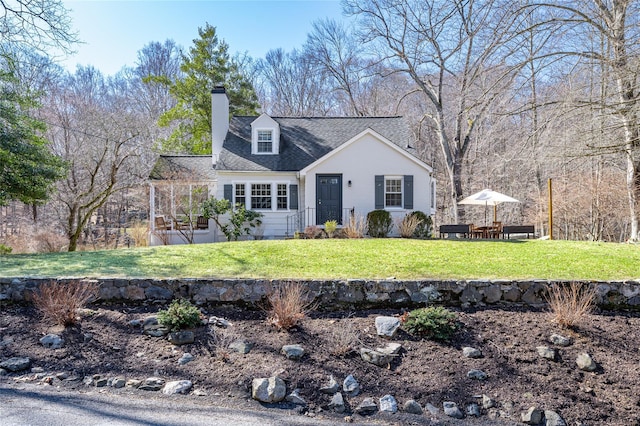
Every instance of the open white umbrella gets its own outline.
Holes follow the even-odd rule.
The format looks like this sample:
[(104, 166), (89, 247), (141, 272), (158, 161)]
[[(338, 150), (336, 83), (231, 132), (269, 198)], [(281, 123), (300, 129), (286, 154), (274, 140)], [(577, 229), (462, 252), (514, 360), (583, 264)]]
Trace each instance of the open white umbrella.
[(513, 198), (501, 193), (489, 189), (485, 189), (481, 191), (471, 195), (465, 198), (458, 202), (458, 204), (473, 205), (485, 205), (485, 225), (486, 223), (486, 206), (494, 206), (494, 221), (496, 221), (496, 206), (501, 203), (508, 202), (519, 202), (519, 200)]

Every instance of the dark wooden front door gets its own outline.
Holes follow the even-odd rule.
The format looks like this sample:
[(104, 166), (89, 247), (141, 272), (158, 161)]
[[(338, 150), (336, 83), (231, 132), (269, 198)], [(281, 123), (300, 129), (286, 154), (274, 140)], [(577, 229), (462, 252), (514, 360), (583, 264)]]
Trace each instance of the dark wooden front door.
[(338, 174), (330, 175), (316, 175), (316, 225), (322, 225), (329, 220), (336, 220), (338, 224), (342, 224), (342, 175)]

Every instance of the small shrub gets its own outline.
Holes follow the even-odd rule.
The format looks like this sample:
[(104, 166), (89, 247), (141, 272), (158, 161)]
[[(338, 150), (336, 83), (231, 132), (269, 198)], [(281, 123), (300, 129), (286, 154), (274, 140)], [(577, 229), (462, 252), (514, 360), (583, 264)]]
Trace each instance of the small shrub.
[(410, 215), (419, 219), (420, 221), (413, 234), (413, 238), (431, 238), (433, 229), (433, 222), (432, 218), (421, 211), (415, 211), (410, 213)]
[(456, 314), (441, 306), (435, 307), (430, 307), (413, 310), (403, 316), (404, 328), (410, 334), (434, 340), (447, 341), (453, 336), (460, 326)]
[(212, 328), (208, 333), (208, 341), (209, 351), (212, 356), (224, 362), (229, 361), (231, 355), (230, 344), (240, 337), (234, 332), (230, 330), (223, 330)]
[(555, 284), (550, 288), (546, 296), (547, 301), (551, 312), (552, 321), (563, 327), (568, 328), (574, 327), (584, 320), (585, 317), (592, 312), (595, 303), (596, 291), (594, 287), (586, 285), (584, 286), (572, 281), (568, 286), (563, 286)]
[(297, 325), (308, 313), (312, 308), (312, 298), (306, 287), (302, 284), (295, 282), (288, 282), (271, 290), (267, 297), (269, 304), (267, 311), (268, 316), (267, 321), (278, 328), (285, 330), (289, 330)]
[(0, 244), (0, 255), (6, 255), (11, 253), (12, 252), (12, 248), (3, 244)]
[(354, 350), (360, 343), (360, 339), (359, 335), (351, 321), (345, 320), (339, 323), (332, 329), (331, 336), (332, 349), (331, 354), (335, 356), (345, 356)]
[(146, 247), (148, 244), (148, 233), (149, 229), (147, 225), (141, 221), (133, 221), (127, 231), (127, 233), (131, 239), (134, 243), (135, 247)]
[(305, 238), (310, 239), (322, 238), (323, 234), (323, 230), (317, 226), (313, 225), (310, 225), (305, 228), (304, 232)]
[(69, 242), (67, 238), (57, 233), (48, 231), (44, 231), (37, 234), (34, 238), (37, 246), (36, 251), (40, 253), (51, 253), (60, 252), (64, 250), (67, 246)]
[(330, 220), (325, 222), (324, 227), (325, 225), (325, 231), (328, 237), (328, 238), (332, 238), (337, 228), (338, 224), (339, 223), (335, 220)]
[(77, 313), (78, 310), (84, 307), (90, 302), (96, 299), (98, 295), (98, 284), (91, 282), (68, 281), (70, 282), (51, 282), (42, 284), (38, 290), (31, 296), (35, 307), (42, 313), (45, 318), (53, 321), (57, 324), (65, 327), (75, 325), (79, 320)]
[(417, 228), (422, 222), (416, 215), (410, 214), (406, 214), (402, 220), (399, 220), (397, 225), (401, 238), (412, 238), (414, 235)]
[(161, 325), (168, 327), (172, 331), (182, 330), (184, 329), (193, 328), (201, 324), (201, 314), (198, 308), (185, 299), (177, 299), (172, 301), (168, 309), (159, 311), (157, 315), (158, 321)]
[(343, 233), (346, 238), (363, 238), (366, 228), (365, 220), (362, 216), (350, 215), (348, 224), (342, 228)]
[(390, 212), (383, 210), (375, 210), (367, 213), (367, 225), (368, 233), (371, 237), (378, 238), (383, 238), (387, 237), (393, 226), (393, 223)]

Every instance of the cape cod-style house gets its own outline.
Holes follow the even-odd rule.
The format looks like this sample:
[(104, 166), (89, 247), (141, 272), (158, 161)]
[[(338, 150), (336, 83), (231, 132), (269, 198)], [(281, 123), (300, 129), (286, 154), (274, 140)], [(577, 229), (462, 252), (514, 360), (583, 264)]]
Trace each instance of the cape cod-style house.
[(150, 178), (151, 245), (225, 241), (225, 238), (213, 221), (200, 218), (200, 203), (212, 196), (229, 199), (233, 204), (240, 203), (263, 214), (261, 225), (255, 232), (257, 238), (284, 238), (311, 225), (323, 226), (327, 220), (337, 220), (339, 224), (347, 223), (351, 215), (363, 216), (375, 209), (387, 209), (394, 218), (401, 218), (411, 211), (419, 210), (429, 215), (435, 214), (435, 181), (432, 168), (414, 155), (409, 145), (409, 131), (402, 117), (305, 117), (235, 116), (229, 119), (229, 103), (224, 87), (216, 87), (212, 92), (212, 155), (164, 155), (159, 157)]

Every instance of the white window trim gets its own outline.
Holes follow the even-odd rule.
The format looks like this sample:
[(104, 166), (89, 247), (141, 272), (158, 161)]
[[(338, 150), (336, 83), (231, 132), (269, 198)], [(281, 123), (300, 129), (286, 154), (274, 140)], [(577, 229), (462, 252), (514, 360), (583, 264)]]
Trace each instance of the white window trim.
[[(234, 207), (236, 204), (236, 185), (244, 185), (245, 189), (245, 208), (248, 210), (253, 210), (261, 212), (277, 212), (282, 213), (291, 211), (290, 204), (290, 186), (296, 183), (289, 181), (232, 181), (232, 194)], [(271, 209), (251, 209), (251, 187), (255, 184), (266, 184), (270, 185), (271, 191)], [(277, 209), (277, 203), (278, 199), (277, 188), (279, 184), (286, 185), (286, 195), (287, 209)]]
[[(391, 210), (404, 210), (404, 176), (398, 175), (399, 176), (392, 175), (388, 175), (390, 176), (384, 175), (384, 191), (383, 195), (384, 199), (384, 208)], [(400, 190), (401, 198), (399, 206), (387, 206), (387, 180), (400, 180)]]
[[(253, 154), (260, 155), (272, 155), (277, 153), (275, 147), (276, 149), (276, 133), (277, 135), (276, 129), (272, 128), (254, 128), (253, 147)], [(259, 151), (259, 136), (258, 136), (260, 132), (271, 132), (271, 151)]]

